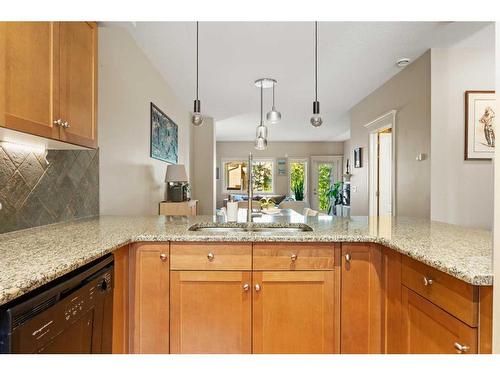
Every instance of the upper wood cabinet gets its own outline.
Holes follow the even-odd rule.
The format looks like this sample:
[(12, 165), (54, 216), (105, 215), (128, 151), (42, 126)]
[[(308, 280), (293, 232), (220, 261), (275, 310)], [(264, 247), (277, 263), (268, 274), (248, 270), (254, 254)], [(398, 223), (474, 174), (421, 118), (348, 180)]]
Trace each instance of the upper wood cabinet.
[(471, 327), (459, 320), (421, 296), (403, 286), (402, 291), (402, 310), (403, 314), (402, 327), (403, 334), (402, 347), (402, 352), (408, 354), (445, 354), (462, 353), (466, 354), (477, 353), (477, 329)]
[(132, 305), (130, 310), (132, 327), (131, 334), (131, 353), (165, 354), (169, 352), (169, 243), (135, 243), (131, 248), (132, 289), (131, 294)]
[(171, 294), (170, 307), (171, 311), (170, 332), (170, 343), (171, 353), (225, 353), (246, 354), (251, 353), (251, 320), (252, 309), (251, 272), (243, 271), (171, 271)]
[(382, 343), (382, 290), (381, 286), (382, 270), (382, 263), (381, 250), (378, 245), (362, 243), (344, 244), (342, 245), (341, 310), (341, 353), (354, 354), (379, 353), (383, 352)]
[(253, 291), (254, 295), (253, 306), (253, 353), (262, 354), (282, 353), (291, 354), (307, 353), (312, 354), (335, 353), (335, 304), (334, 271), (266, 271), (253, 273)]
[(2, 59), (0, 66), (0, 89), (1, 93), (0, 116), (0, 126), (19, 131), (66, 142), (81, 146), (95, 148), (97, 144), (97, 24), (92, 22), (2, 22), (0, 26), (0, 55)]

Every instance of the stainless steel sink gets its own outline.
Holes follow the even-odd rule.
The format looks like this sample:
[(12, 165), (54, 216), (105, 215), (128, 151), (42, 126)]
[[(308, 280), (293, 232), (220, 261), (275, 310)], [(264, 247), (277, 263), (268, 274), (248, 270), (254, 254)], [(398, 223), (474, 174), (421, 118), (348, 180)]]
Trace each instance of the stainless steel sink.
[(249, 225), (245, 223), (239, 224), (195, 224), (189, 228), (189, 231), (220, 233), (231, 232), (250, 233), (286, 233), (309, 232), (314, 230), (311, 227), (305, 224), (294, 224), (278, 225), (260, 224), (254, 223)]

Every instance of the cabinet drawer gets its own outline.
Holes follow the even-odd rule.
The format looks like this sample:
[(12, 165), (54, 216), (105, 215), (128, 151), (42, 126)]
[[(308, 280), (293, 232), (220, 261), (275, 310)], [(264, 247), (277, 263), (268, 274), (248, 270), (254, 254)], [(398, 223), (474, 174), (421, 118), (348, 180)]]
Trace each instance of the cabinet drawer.
[(334, 256), (335, 250), (334, 244), (318, 243), (255, 243), (253, 250), (253, 270), (334, 270)]
[(402, 352), (406, 354), (473, 354), (477, 353), (477, 328), (473, 328), (469, 326), (421, 296), (404, 287), (402, 289), (402, 327), (403, 333), (402, 348)]
[(185, 243), (179, 243), (171, 242), (171, 257), (170, 261), (172, 270), (251, 270), (252, 260), (252, 245), (249, 243), (195, 243), (191, 242)]
[(472, 327), (477, 327), (478, 323), (478, 308), (477, 304), (478, 298), (478, 290), (475, 286), (468, 284), (449, 275), (424, 264), (407, 257), (403, 257), (402, 268), (402, 284), (419, 294), (458, 318)]

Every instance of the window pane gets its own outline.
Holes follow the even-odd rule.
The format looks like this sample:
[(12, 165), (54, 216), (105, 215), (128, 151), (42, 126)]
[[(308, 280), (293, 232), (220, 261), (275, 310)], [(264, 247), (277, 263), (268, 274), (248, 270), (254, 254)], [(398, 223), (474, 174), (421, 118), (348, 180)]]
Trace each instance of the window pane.
[(319, 204), (319, 208), (322, 212), (328, 210), (330, 200), (327, 194), (333, 184), (332, 179), (332, 173), (333, 165), (328, 163), (324, 163), (319, 165), (318, 176), (318, 188)]
[(254, 174), (253, 182), (253, 188), (255, 192), (268, 193), (272, 193), (273, 187), (273, 183), (272, 179), (273, 175), (273, 162), (269, 161), (254, 161), (253, 166), (253, 176)]
[(290, 191), (292, 196), (295, 200), (300, 201), (304, 200), (305, 188), (305, 162), (290, 162), (289, 166), (290, 170)]
[(237, 161), (238, 162), (228, 162), (224, 163), (224, 180), (227, 191), (242, 191), (246, 190), (247, 180), (246, 173), (246, 163)]

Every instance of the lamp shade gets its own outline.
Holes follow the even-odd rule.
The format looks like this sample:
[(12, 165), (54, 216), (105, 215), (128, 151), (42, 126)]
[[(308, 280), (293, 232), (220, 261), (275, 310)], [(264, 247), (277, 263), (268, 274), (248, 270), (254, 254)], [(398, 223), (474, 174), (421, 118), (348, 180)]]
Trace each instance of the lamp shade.
[(165, 182), (187, 182), (188, 180), (185, 168), (186, 167), (182, 164), (178, 164), (176, 165), (169, 165), (168, 164), (165, 178)]

